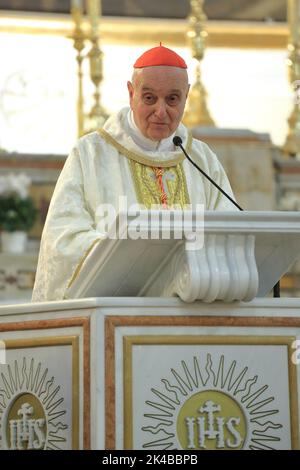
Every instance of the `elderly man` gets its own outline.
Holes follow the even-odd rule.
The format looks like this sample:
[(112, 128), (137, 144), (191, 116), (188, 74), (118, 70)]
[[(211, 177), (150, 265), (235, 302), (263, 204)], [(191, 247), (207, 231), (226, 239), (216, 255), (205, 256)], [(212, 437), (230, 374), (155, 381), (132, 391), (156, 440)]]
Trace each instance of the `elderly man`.
[(182, 139), (183, 145), (194, 160), (213, 180), (232, 196), (230, 186), (224, 171), (217, 158), (206, 144), (194, 139), (181, 122), (189, 88), (186, 63), (178, 54), (161, 45), (145, 52), (135, 63), (132, 81), (127, 84), (129, 93), (130, 107), (109, 118), (102, 129), (85, 136), (80, 139), (68, 158), (56, 186), (51, 202), (42, 237), (36, 280), (33, 295), (33, 301), (39, 301), (63, 299), (67, 288), (83, 260), (92, 247), (103, 235), (100, 229), (99, 213), (97, 209), (102, 204), (110, 204), (118, 210), (120, 197), (126, 197), (128, 206), (138, 203), (150, 209), (152, 205), (167, 207), (203, 204), (206, 210), (233, 210), (232, 204), (186, 160), (181, 150), (176, 149), (172, 141), (175, 134)]

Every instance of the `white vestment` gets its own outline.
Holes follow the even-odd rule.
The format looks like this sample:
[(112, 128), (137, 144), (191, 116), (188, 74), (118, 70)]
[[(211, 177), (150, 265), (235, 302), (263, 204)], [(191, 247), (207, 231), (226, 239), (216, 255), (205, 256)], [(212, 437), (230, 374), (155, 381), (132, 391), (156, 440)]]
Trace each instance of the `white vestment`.
[[(203, 203), (206, 210), (235, 210), (233, 204), (226, 198), (185, 159), (181, 150), (172, 145), (172, 136), (158, 143), (145, 138), (133, 126), (128, 115), (130, 108), (125, 108), (116, 115), (109, 118), (102, 130), (87, 135), (81, 138), (71, 152), (58, 179), (50, 205), (41, 240), (40, 252), (32, 300), (37, 301), (59, 300), (64, 298), (66, 290), (82, 262), (92, 246), (103, 238), (102, 222), (97, 211), (100, 205), (111, 204), (118, 210), (120, 197), (127, 196), (127, 206), (144, 203), (151, 200), (151, 185), (159, 190), (155, 177), (149, 173), (158, 167), (170, 173), (166, 188), (166, 192), (173, 187), (173, 202), (177, 202), (178, 184), (173, 185), (174, 171), (179, 170), (181, 190), (180, 202), (184, 200), (194, 206)], [(176, 132), (181, 138), (191, 157), (217, 184), (233, 197), (229, 182), (223, 168), (215, 155), (205, 143), (192, 138), (184, 125), (180, 124)], [(148, 178), (149, 186), (146, 193), (142, 177)]]

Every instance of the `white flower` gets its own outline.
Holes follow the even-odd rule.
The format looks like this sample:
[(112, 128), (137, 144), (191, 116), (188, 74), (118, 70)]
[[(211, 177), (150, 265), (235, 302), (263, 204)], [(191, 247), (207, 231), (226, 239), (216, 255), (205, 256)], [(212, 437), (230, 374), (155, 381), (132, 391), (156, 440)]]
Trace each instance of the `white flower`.
[(28, 195), (28, 190), (31, 183), (31, 179), (23, 173), (17, 175), (13, 174), (9, 174), (5, 176), (0, 176), (0, 196), (3, 195), (7, 196), (17, 194), (21, 199), (25, 199)]
[(0, 195), (4, 194), (6, 192), (7, 188), (7, 182), (6, 177), (2, 176), (0, 176)]

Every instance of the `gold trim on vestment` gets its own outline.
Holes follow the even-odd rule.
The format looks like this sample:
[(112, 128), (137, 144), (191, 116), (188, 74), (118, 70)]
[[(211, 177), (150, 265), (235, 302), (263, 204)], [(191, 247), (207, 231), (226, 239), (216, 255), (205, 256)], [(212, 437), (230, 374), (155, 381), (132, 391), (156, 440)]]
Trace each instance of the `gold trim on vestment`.
[[(175, 205), (180, 205), (182, 208), (189, 203), (189, 196), (184, 172), (181, 164), (185, 157), (183, 153), (175, 152), (176, 158), (167, 161), (155, 160), (140, 154), (130, 151), (120, 144), (107, 132), (103, 129), (99, 129), (98, 132), (103, 138), (108, 143), (115, 147), (120, 153), (129, 159), (129, 164), (134, 183), (137, 196), (138, 202), (149, 208), (153, 205), (161, 205), (161, 195), (157, 183), (148, 172), (150, 167), (161, 167), (166, 169), (165, 174), (167, 170), (173, 173), (175, 178), (173, 182), (171, 179), (166, 181), (166, 185), (168, 190), (168, 206)], [(75, 269), (69, 282), (67, 288), (71, 286), (77, 277), (85, 260), (95, 244), (102, 239), (98, 237), (89, 247), (77, 264)], [(189, 153), (193, 137), (189, 131), (186, 148)], [(64, 299), (68, 298), (64, 294)]]
[[(144, 165), (130, 159), (129, 164), (134, 184), (138, 202), (149, 209), (154, 205), (161, 205), (161, 190), (159, 186), (152, 167)], [(181, 163), (174, 167), (164, 168), (162, 171), (166, 178), (164, 183), (167, 189), (167, 206), (171, 206), (178, 205), (182, 208), (189, 203), (189, 198), (185, 175), (182, 167), (182, 163)]]
[[(131, 160), (135, 161), (141, 164), (153, 167), (161, 167), (163, 168), (175, 166), (182, 162), (186, 158), (182, 152), (174, 152), (175, 158), (168, 160), (154, 160), (147, 156), (132, 151), (128, 149), (119, 143), (107, 132), (103, 129), (99, 129), (98, 132), (105, 141), (113, 146), (123, 155)], [(192, 140), (192, 136), (189, 131), (187, 143), (186, 147), (188, 152), (191, 146)]]

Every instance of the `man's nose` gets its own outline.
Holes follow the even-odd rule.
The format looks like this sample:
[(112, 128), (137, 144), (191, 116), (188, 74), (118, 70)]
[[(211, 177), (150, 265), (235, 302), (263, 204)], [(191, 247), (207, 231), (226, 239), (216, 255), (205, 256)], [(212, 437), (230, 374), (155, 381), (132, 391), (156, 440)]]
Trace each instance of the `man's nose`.
[(166, 114), (166, 104), (163, 100), (159, 100), (156, 104), (156, 108), (155, 113), (157, 117), (162, 119), (165, 118)]

